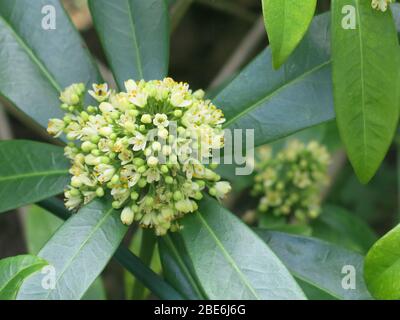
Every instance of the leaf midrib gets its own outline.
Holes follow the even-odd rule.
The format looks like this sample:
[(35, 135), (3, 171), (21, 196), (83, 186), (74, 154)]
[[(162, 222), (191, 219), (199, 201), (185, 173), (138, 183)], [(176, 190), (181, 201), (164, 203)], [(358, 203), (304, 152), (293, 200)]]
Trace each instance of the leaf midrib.
[(61, 86), (58, 83), (52, 75), (51, 75), (42, 62), (34, 53), (24, 41), (18, 34), (9, 22), (0, 15), (0, 19), (9, 29), (12, 33), (14, 35), (15, 39), (25, 51), (44, 76), (48, 79), (50, 83), (57, 91), (57, 92), (61, 92), (62, 90)]
[[(137, 64), (140, 77), (143, 79), (144, 78), (142, 66), (141, 52), (140, 52), (137, 39), (136, 29), (135, 24), (133, 18), (132, 11), (132, 7), (130, 3), (130, 0), (127, 0), (128, 10), (130, 23), (132, 32), (134, 48), (136, 52), (136, 62)], [(141, 80), (142, 79), (137, 79), (137, 80)]]
[[(56, 279), (55, 284), (57, 285), (59, 281), (62, 277), (69, 267), (74, 261), (81, 251), (86, 245), (95, 233), (99, 230), (103, 223), (110, 215), (113, 211), (114, 209), (111, 207), (99, 221), (88, 235), (86, 238), (78, 248), (75, 253), (67, 262), (64, 266), (64, 267)], [(51, 293), (50, 289), (44, 297), (44, 299), (48, 299), (52, 292)]]
[(362, 150), (363, 158), (363, 163), (366, 163), (367, 157), (367, 141), (366, 137), (367, 133), (366, 129), (365, 102), (365, 94), (366, 94), (365, 90), (364, 67), (365, 62), (364, 61), (364, 51), (363, 53), (364, 48), (362, 39), (363, 29), (361, 21), (360, 10), (359, 0), (355, 0), (356, 2), (357, 10), (356, 8), (357, 14), (357, 18), (359, 30), (358, 35), (359, 35), (360, 55), (360, 65), (361, 87), (361, 103), (362, 111), (363, 133), (362, 131), (363, 139), (363, 146)]
[(267, 101), (277, 94), (285, 89), (291, 85), (301, 80), (314, 72), (315, 72), (330, 64), (331, 60), (329, 60), (319, 65), (318, 65), (304, 73), (300, 76), (295, 78), (276, 89), (268, 94), (257, 101), (244, 108), (242, 112), (240, 112), (236, 115), (224, 123), (223, 128), (226, 128), (247, 114), (260, 107), (263, 103)]
[(0, 182), (3, 182), (11, 180), (20, 180), (26, 178), (30, 178), (42, 176), (48, 177), (58, 175), (64, 175), (68, 174), (68, 170), (66, 168), (65, 170), (45, 171), (34, 172), (21, 174), (14, 175), (8, 176), (4, 176), (0, 177)]
[(198, 211), (196, 215), (205, 227), (225, 257), (239, 276), (239, 277), (245, 285), (255, 297), (256, 299), (261, 300), (261, 299), (248, 281), (245, 276), (240, 269), (236, 264), (236, 263), (229, 253), (230, 252), (227, 252), (222, 243), (217, 236), (213, 231), (206, 221), (202, 216), (200, 212), (199, 213)]

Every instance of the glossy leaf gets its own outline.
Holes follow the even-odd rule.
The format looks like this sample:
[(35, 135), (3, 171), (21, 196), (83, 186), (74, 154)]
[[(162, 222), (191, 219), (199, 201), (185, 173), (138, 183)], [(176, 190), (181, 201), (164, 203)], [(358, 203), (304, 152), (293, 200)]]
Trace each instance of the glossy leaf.
[(377, 241), (368, 253), (365, 260), (365, 278), (368, 288), (373, 296), (378, 299), (387, 299), (400, 300), (400, 244), (400, 225), (399, 225)]
[(213, 101), (216, 105), (222, 109), (227, 120), (224, 127), (232, 129), (254, 129), (255, 142), (256, 146), (282, 138), (300, 130), (325, 122), (334, 118), (331, 87), (330, 56), (330, 38), (329, 15), (324, 14), (314, 19), (306, 36), (286, 63), (278, 71), (272, 68), (271, 50), (267, 49), (244, 69)]
[(69, 176), (68, 172), (69, 166), (68, 160), (64, 156), (62, 147), (30, 141), (20, 140), (11, 140), (9, 141), (0, 141), (0, 157), (1, 161), (0, 172), (0, 212), (2, 212), (13, 209), (62, 193), (69, 180)]
[[(46, 243), (63, 223), (63, 221), (49, 212), (35, 205), (29, 208), (25, 217), (25, 222), (24, 224), (26, 243), (30, 254), (37, 255)], [(104, 287), (101, 278), (98, 278), (88, 290), (83, 297), (83, 300), (105, 300), (106, 296)]]
[(357, 216), (340, 207), (328, 205), (323, 208), (322, 214), (312, 223), (313, 236), (345, 247), (352, 250), (365, 254), (377, 239), (377, 237), (373, 230), (362, 220)]
[[(157, 296), (161, 299), (182, 299), (182, 296), (160, 277), (150, 269), (136, 256), (127, 248), (121, 245), (117, 250), (114, 257), (117, 261), (148, 288)], [(71, 214), (65, 207), (61, 201), (54, 198), (50, 198), (40, 202), (39, 205), (63, 220), (70, 218)]]
[(18, 299), (41, 300), (75, 299), (81, 299), (85, 293), (104, 268), (118, 247), (127, 229), (121, 222), (117, 211), (113, 209), (107, 200), (94, 200), (69, 219), (62, 226), (39, 252), (39, 256), (47, 260), (54, 269), (55, 273), (55, 285), (54, 290), (41, 287), (41, 278), (35, 276), (24, 282), (18, 295)]
[(90, 0), (89, 4), (95, 26), (105, 51), (108, 61), (120, 88), (124, 88), (123, 83), (128, 79), (140, 80), (141, 79), (149, 80), (160, 79), (167, 75), (168, 70), (169, 52), (169, 33), (168, 10), (164, 0), (115, 0), (111, 1), (105, 0)]
[(272, 52), (273, 62), (275, 69), (279, 68), (287, 59), (299, 43), (305, 34), (313, 18), (316, 7), (317, 0), (307, 0), (303, 1), (293, 0), (262, 0), (264, 19)]
[[(390, 10), (384, 13), (373, 9), (369, 1), (351, 0), (338, 0), (333, 2), (332, 13), (333, 28), (332, 35), (333, 82), (335, 107), (337, 122), (341, 138), (346, 148), (349, 159), (360, 181), (365, 184), (373, 177), (385, 156), (392, 141), (397, 126), (399, 114), (400, 60), (400, 52), (396, 30)], [(343, 14), (342, 10), (347, 5), (353, 6), (356, 24), (354, 29), (345, 26), (353, 12)]]
[(209, 299), (263, 299), (267, 300), (280, 299), (305, 299), (304, 294), (285, 267), (264, 242), (236, 217), (221, 206), (214, 200), (207, 198), (200, 203), (199, 212), (188, 215), (183, 221), (183, 228), (181, 232), (185, 246), (197, 276), (206, 294)]
[[(87, 84), (97, 82), (100, 77), (96, 67), (92, 61), (90, 56), (81, 39), (58, 0), (0, 0), (0, 40), (1, 44), (0, 59), (0, 94), (13, 103), (18, 109), (43, 126), (47, 126), (48, 119), (56, 117), (60, 118), (63, 114), (59, 108), (59, 90), (75, 82), (83, 82)], [(55, 13), (55, 29), (43, 29), (43, 24), (47, 26), (51, 13)]]
[(32, 255), (21, 255), (19, 256), (11, 257), (0, 260), (0, 300), (13, 300), (16, 296), (24, 279), (30, 276), (34, 273), (40, 270), (48, 263), (42, 259)]
[[(363, 279), (363, 257), (359, 254), (329, 243), (313, 238), (283, 233), (257, 229), (257, 232), (276, 254), (295, 277), (330, 296), (339, 299), (350, 300), (357, 299), (355, 300), (371, 299)], [(347, 273), (342, 273), (343, 268), (348, 265), (353, 267), (355, 272), (355, 289), (346, 289), (342, 287), (342, 282)]]

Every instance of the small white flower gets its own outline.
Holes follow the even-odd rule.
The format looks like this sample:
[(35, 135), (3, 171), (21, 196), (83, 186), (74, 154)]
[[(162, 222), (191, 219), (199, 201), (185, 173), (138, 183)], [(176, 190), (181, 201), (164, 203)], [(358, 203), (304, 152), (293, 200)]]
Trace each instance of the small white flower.
[(231, 190), (231, 186), (229, 183), (229, 182), (224, 181), (220, 181), (215, 184), (216, 196), (219, 199), (223, 199), (227, 193), (229, 193)]
[(73, 84), (65, 89), (60, 95), (60, 100), (64, 103), (68, 105), (73, 105), (71, 106), (78, 104), (83, 93), (85, 88), (84, 84)]
[(121, 151), (121, 152), (118, 156), (118, 157), (121, 161), (121, 164), (124, 165), (132, 161), (134, 156), (133, 157), (133, 153), (130, 151), (125, 149)]
[(71, 140), (78, 139), (82, 137), (82, 129), (80, 125), (76, 122), (71, 122), (66, 128), (67, 133), (67, 137)]
[(113, 105), (107, 102), (103, 102), (99, 105), (99, 109), (100, 109), (102, 113), (109, 113), (115, 111), (115, 108), (112, 106)]
[(160, 173), (160, 171), (156, 168), (150, 168), (142, 175), (147, 177), (147, 182), (150, 183), (157, 181), (159, 181), (161, 176)]
[(96, 198), (96, 192), (94, 191), (83, 191), (82, 194), (83, 192), (84, 200), (84, 205), (88, 204), (90, 202), (95, 198)]
[(148, 94), (144, 92), (134, 92), (129, 94), (129, 101), (135, 105), (141, 108), (142, 108), (147, 104)]
[(170, 98), (170, 101), (173, 106), (178, 107), (187, 107), (191, 105), (192, 104), (192, 100), (190, 99), (185, 99), (185, 93), (180, 91), (176, 91), (178, 92), (173, 92)]
[(75, 195), (69, 190), (65, 192), (65, 205), (69, 210), (73, 210), (80, 206), (80, 205), (82, 202), (82, 198), (80, 194)]
[(62, 133), (65, 127), (65, 124), (63, 120), (57, 119), (50, 119), (48, 125), (47, 132), (55, 137), (59, 137)]
[(113, 188), (111, 191), (111, 194), (117, 202), (121, 205), (127, 200), (130, 195), (129, 189), (128, 188), (124, 188), (118, 187), (117, 188)]
[(136, 185), (139, 180), (141, 176), (140, 174), (135, 171), (135, 166), (133, 165), (127, 165), (123, 167), (120, 172), (120, 180), (125, 183), (127, 183), (129, 188), (130, 188)]
[(153, 123), (154, 125), (158, 127), (167, 127), (169, 124), (168, 118), (166, 114), (162, 114), (158, 113), (154, 116)]
[(146, 146), (147, 140), (147, 138), (143, 135), (142, 134), (137, 132), (134, 137), (129, 140), (129, 143), (133, 145), (132, 150), (135, 151), (144, 150)]
[(93, 98), (99, 102), (103, 102), (104, 101), (108, 98), (111, 92), (112, 91), (108, 90), (108, 86), (105, 82), (104, 84), (93, 84), (93, 90), (89, 90), (88, 92)]
[(97, 164), (94, 169), (97, 175), (97, 178), (100, 183), (104, 183), (110, 181), (113, 176), (115, 172), (115, 170), (114, 166), (106, 164)]
[(136, 91), (137, 91), (138, 87), (135, 81), (131, 79), (128, 80), (124, 82), (125, 88), (127, 93), (132, 93)]
[(147, 161), (147, 163), (149, 167), (153, 167), (157, 166), (157, 165), (159, 162), (158, 158), (154, 157), (155, 156), (150, 156)]

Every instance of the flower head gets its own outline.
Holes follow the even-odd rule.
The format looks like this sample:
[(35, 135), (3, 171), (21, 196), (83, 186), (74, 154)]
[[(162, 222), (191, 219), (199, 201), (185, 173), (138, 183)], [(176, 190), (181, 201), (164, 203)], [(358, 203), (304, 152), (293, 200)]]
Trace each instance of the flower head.
[(305, 222), (318, 216), (320, 211), (320, 189), (328, 182), (327, 173), (328, 165), (330, 161), (330, 157), (325, 147), (314, 141), (310, 142), (306, 145), (297, 140), (291, 140), (283, 150), (274, 155), (269, 147), (264, 147), (259, 151), (260, 160), (256, 165), (257, 173), (255, 177), (255, 182), (252, 193), (255, 197), (259, 198), (258, 212), (261, 214), (271, 214), (275, 216), (283, 216), (287, 217), (288, 222)]
[(202, 161), (209, 158), (213, 149), (223, 148), (223, 132), (221, 125), (225, 120), (221, 111), (209, 101), (202, 100), (204, 95), (202, 91), (192, 92), (187, 84), (175, 82), (170, 78), (147, 82), (129, 80), (125, 82), (126, 92), (116, 92), (109, 90), (107, 84), (94, 84), (89, 94), (97, 100), (98, 105), (84, 107), (81, 86), (75, 85), (69, 87), (60, 96), (74, 107), (62, 108), (68, 111), (64, 119), (50, 119), (48, 130), (55, 137), (64, 132), (71, 141), (65, 149), (65, 154), (71, 161), (71, 185), (65, 192), (66, 206), (72, 211), (100, 196), (111, 195), (113, 207), (121, 210), (121, 222), (130, 226), (136, 220), (142, 227), (153, 228), (158, 235), (179, 229), (178, 219), (187, 214), (197, 210), (198, 202), (206, 191), (220, 200), (231, 190), (228, 182), (219, 181), (221, 177)]

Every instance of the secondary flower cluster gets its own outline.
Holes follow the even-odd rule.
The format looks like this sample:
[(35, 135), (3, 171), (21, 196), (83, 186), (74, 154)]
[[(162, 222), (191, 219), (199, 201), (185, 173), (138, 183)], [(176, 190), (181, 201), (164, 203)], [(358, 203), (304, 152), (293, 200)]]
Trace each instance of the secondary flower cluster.
[(387, 10), (388, 6), (388, 4), (394, 2), (391, 0), (372, 0), (372, 4), (371, 4), (374, 9), (379, 10), (383, 12), (385, 12)]
[(203, 100), (204, 92), (200, 90), (193, 93), (187, 83), (177, 83), (168, 77), (161, 81), (157, 80), (146, 82), (129, 80), (125, 82), (125, 92), (116, 92), (108, 88), (107, 84), (94, 84), (89, 93), (98, 103), (84, 108), (84, 98), (85, 88), (83, 84), (73, 84), (60, 94), (61, 108), (67, 112), (63, 119), (49, 119), (48, 132), (56, 137), (64, 133), (70, 142), (65, 149), (65, 155), (71, 160), (72, 166), (70, 172), (72, 176), (70, 185), (65, 192), (65, 204), (68, 209), (72, 210), (90, 202), (96, 197), (102, 197), (109, 192), (113, 199), (112, 206), (117, 209), (122, 209), (121, 219), (124, 224), (129, 225), (137, 220), (141, 226), (154, 228), (157, 235), (163, 235), (169, 230), (175, 230), (180, 227), (176, 220), (186, 214), (198, 209), (197, 201), (201, 199), (204, 191), (219, 199), (223, 198), (230, 190), (230, 183), (220, 181), (220, 176), (214, 172), (215, 164), (206, 165), (213, 151), (222, 148), (224, 144), (222, 124), (225, 120), (222, 112), (208, 100)]
[(287, 217), (288, 222), (306, 222), (310, 219), (316, 218), (320, 212), (320, 202), (319, 198), (321, 187), (328, 182), (327, 170), (330, 159), (327, 149), (316, 142), (310, 142), (306, 145), (298, 140), (292, 140), (285, 148), (273, 156), (271, 148), (265, 147), (260, 150), (260, 160), (256, 165), (256, 169), (255, 184), (251, 193), (260, 199), (258, 207), (258, 212)]

